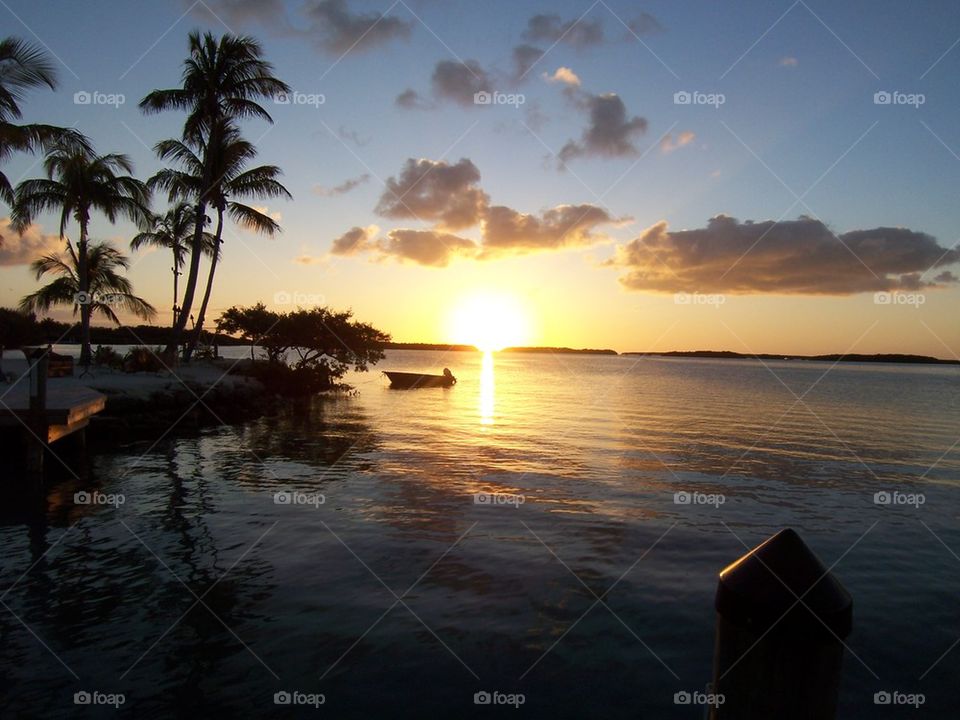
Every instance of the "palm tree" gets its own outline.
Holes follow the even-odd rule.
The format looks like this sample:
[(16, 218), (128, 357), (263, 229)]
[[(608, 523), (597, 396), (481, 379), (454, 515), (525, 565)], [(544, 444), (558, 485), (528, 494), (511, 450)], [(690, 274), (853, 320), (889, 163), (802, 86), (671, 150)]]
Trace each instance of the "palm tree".
[(182, 141), (201, 148), (198, 193), (190, 199), (195, 205), (196, 223), (190, 249), (190, 263), (181, 309), (168, 346), (169, 353), (176, 351), (194, 300), (202, 251), (203, 218), (211, 198), (210, 190), (218, 181), (213, 159), (205, 150), (222, 145), (218, 134), (228, 130), (230, 121), (253, 117), (257, 117), (272, 123), (272, 118), (257, 101), (290, 92), (290, 87), (274, 76), (272, 65), (263, 59), (263, 51), (259, 43), (251, 38), (225, 34), (218, 39), (211, 33), (191, 32), (188, 41), (189, 55), (184, 64), (181, 87), (153, 91), (140, 102), (140, 109), (149, 113), (171, 110), (187, 111), (187, 115), (182, 134)]
[[(173, 323), (176, 323), (178, 311), (178, 280), (182, 270), (195, 226), (194, 208), (189, 202), (181, 201), (172, 206), (162, 215), (152, 215), (149, 224), (149, 229), (136, 235), (130, 242), (131, 250), (135, 251), (145, 247), (152, 247), (170, 250), (173, 256), (173, 265), (171, 269), (173, 274)], [(211, 256), (217, 244), (214, 236), (208, 232), (203, 232), (204, 253)]]
[[(41, 49), (16, 38), (8, 37), (0, 40), (0, 162), (4, 161), (15, 152), (31, 152), (39, 148), (46, 148), (57, 141), (70, 141), (82, 144), (86, 141), (78, 134), (60, 127), (38, 124), (19, 125), (12, 122), (22, 117), (21, 104), (25, 91), (33, 88), (45, 86), (53, 90), (56, 86), (56, 75), (53, 66)], [(14, 190), (6, 175), (0, 171), (0, 200), (11, 206), (14, 201)]]
[(237, 197), (276, 198), (292, 196), (277, 179), (283, 172), (277, 167), (269, 164), (245, 170), (247, 163), (255, 158), (257, 152), (254, 146), (242, 138), (236, 128), (228, 124), (225, 128), (213, 134), (221, 143), (214, 149), (201, 143), (195, 150), (182, 141), (168, 140), (158, 143), (156, 150), (162, 159), (176, 161), (182, 169), (162, 169), (147, 182), (152, 189), (159, 188), (168, 191), (171, 198), (195, 197), (202, 187), (203, 159), (207, 158), (218, 179), (206, 192), (210, 206), (218, 213), (214, 242), (217, 251), (212, 257), (204, 293), (191, 339), (186, 346), (185, 357), (188, 361), (201, 335), (220, 254), (224, 218), (225, 214), (238, 224), (271, 236), (280, 230), (279, 224), (265, 213), (230, 198)]
[(105, 243), (93, 243), (87, 249), (85, 280), (80, 270), (80, 256), (68, 241), (67, 257), (57, 254), (43, 256), (30, 265), (38, 281), (46, 274), (57, 275), (56, 279), (20, 301), (20, 309), (24, 312), (46, 313), (54, 306), (65, 305), (73, 306), (74, 315), (78, 312), (99, 313), (119, 325), (120, 321), (114, 310), (122, 309), (144, 319), (151, 319), (157, 312), (146, 300), (134, 295), (131, 283), (122, 273), (129, 267), (129, 261), (120, 251)]
[[(15, 229), (22, 232), (38, 214), (48, 210), (60, 210), (60, 237), (66, 237), (66, 228), (71, 218), (79, 224), (79, 236), (76, 249), (77, 292), (89, 295), (90, 283), (88, 248), (90, 212), (98, 210), (112, 223), (123, 216), (141, 225), (149, 220), (149, 190), (145, 184), (126, 173), (133, 173), (133, 166), (128, 157), (121, 154), (96, 155), (72, 144), (58, 144), (48, 151), (43, 164), (47, 177), (23, 181), (18, 185), (11, 218)], [(82, 346), (80, 361), (84, 366), (90, 363), (90, 329), (91, 305), (80, 304)]]

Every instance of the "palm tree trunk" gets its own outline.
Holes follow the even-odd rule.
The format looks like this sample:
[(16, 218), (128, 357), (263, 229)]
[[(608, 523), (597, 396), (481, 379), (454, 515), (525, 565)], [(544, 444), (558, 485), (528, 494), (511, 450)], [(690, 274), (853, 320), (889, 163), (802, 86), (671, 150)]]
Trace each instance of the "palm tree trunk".
[(91, 360), (90, 325), (93, 298), (89, 296), (89, 274), (87, 250), (87, 225), (85, 221), (81, 221), (80, 228), (80, 234), (77, 251), (78, 288), (80, 296), (81, 338), (80, 366), (89, 367)]
[(197, 316), (196, 326), (186, 352), (186, 358), (188, 362), (201, 336), (205, 315), (210, 297), (215, 274), (218, 262), (223, 224), (223, 208), (217, 208), (217, 224), (215, 236), (214, 250), (209, 269), (205, 292)]
[(191, 244), (191, 250), (190, 263), (184, 295), (179, 314), (173, 326), (170, 341), (166, 349), (167, 354), (174, 356), (178, 353), (180, 340), (191, 310), (199, 274), (199, 269), (202, 252), (202, 241), (203, 225), (206, 209), (206, 202), (201, 198), (196, 205), (196, 225), (194, 235)]
[(174, 252), (173, 281), (173, 301), (172, 310), (173, 324), (177, 323), (177, 309), (178, 287), (178, 280), (180, 273), (177, 263), (177, 256)]

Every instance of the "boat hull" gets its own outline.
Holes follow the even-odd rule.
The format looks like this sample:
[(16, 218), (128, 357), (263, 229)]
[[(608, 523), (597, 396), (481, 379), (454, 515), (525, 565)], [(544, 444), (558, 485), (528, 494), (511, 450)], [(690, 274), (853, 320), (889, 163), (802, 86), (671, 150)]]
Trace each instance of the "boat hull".
[(415, 373), (388, 371), (383, 372), (389, 378), (392, 388), (403, 389), (410, 389), (430, 387), (451, 387), (456, 381), (454, 378), (442, 375), (436, 375)]

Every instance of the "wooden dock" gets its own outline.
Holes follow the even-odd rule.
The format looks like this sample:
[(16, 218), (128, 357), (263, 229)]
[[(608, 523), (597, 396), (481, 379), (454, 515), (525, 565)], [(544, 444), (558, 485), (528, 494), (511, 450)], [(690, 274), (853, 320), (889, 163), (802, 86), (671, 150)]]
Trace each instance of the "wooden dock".
[(27, 473), (42, 486), (44, 457), (51, 443), (76, 433), (82, 448), (85, 444), (85, 429), (92, 416), (105, 408), (106, 396), (84, 385), (73, 377), (48, 378), (50, 350), (39, 349), (27, 355), (29, 366), (28, 375), (10, 386), (0, 386), (0, 426), (7, 432), (18, 432), (24, 439)]
[[(87, 426), (91, 417), (105, 409), (106, 396), (83, 385), (75, 378), (59, 378), (47, 380), (46, 403), (42, 413), (43, 423), (46, 427), (46, 443), (52, 443)], [(13, 427), (22, 429), (35, 427), (31, 408), (28, 379), (24, 378), (11, 389), (7, 386), (0, 384), (0, 427), (5, 428)]]

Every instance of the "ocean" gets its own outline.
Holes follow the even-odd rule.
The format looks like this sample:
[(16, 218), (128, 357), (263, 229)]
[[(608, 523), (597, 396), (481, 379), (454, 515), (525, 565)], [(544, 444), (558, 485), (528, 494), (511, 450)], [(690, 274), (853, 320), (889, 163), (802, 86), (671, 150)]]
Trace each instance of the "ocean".
[[(717, 572), (783, 527), (794, 528), (854, 598), (854, 629), (846, 641), (838, 718), (901, 717), (904, 707), (874, 704), (876, 692), (919, 694), (923, 718), (955, 718), (960, 689), (960, 367), (511, 353), (395, 351), (368, 373), (348, 376), (356, 391), (285, 408), (277, 416), (124, 446), (91, 456), (87, 482), (64, 477), (35, 505), (7, 504), (0, 514), (0, 703), (5, 718), (79, 717), (74, 693), (97, 693), (142, 718), (181, 716), (486, 717), (498, 713), (535, 718), (702, 718), (703, 708), (675, 703), (675, 693), (703, 691), (711, 677)], [(390, 390), (379, 369), (440, 372), (445, 366), (459, 378), (453, 389)]]

